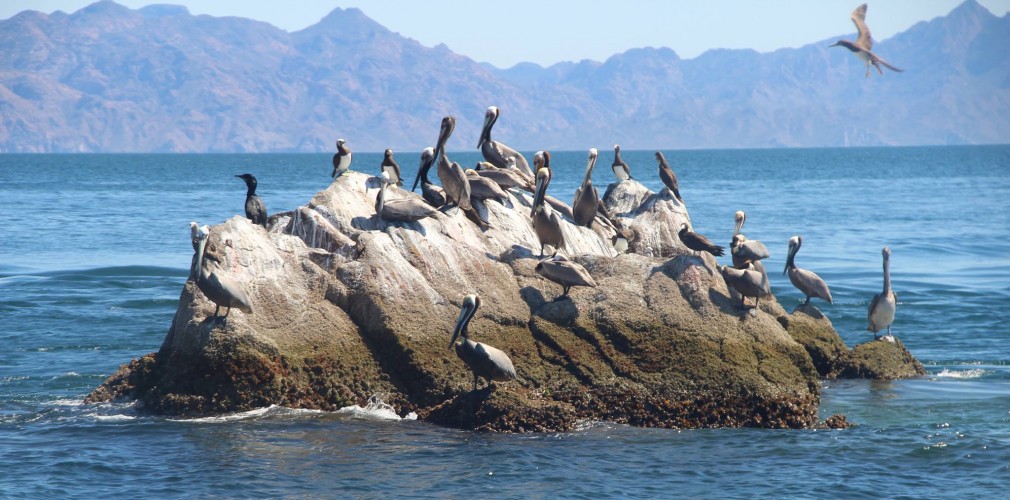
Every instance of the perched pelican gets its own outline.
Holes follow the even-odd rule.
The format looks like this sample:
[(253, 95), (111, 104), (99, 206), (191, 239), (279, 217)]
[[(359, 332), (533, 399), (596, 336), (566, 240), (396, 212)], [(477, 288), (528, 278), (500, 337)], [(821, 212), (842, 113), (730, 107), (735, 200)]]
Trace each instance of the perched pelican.
[(875, 294), (868, 308), (868, 326), (867, 330), (874, 333), (877, 339), (882, 338), (876, 335), (880, 330), (886, 328), (886, 334), (885, 339), (893, 342), (893, 338), (891, 335), (890, 328), (894, 318), (897, 302), (897, 295), (892, 291), (890, 282), (889, 263), (891, 252), (888, 247), (884, 247), (882, 251), (883, 261), (883, 291), (879, 294)]
[(488, 162), (478, 162), (474, 170), (482, 177), (490, 179), (496, 183), (503, 191), (513, 187), (517, 187), (529, 192), (535, 192), (535, 187), (533, 183), (528, 181), (516, 168), (499, 168)]
[(659, 164), (659, 174), (662, 181), (666, 187), (673, 195), (677, 200), (683, 203), (683, 201), (679, 192), (679, 186), (677, 176), (669, 166), (662, 152), (658, 151), (655, 154), (657, 160)]
[(384, 157), (381, 163), (381, 171), (389, 173), (390, 178), (394, 181), (397, 186), (403, 186), (403, 180), (400, 174), (400, 167), (393, 157), (393, 150), (387, 148), (384, 152)]
[(758, 307), (759, 298), (771, 294), (770, 289), (766, 278), (759, 272), (755, 270), (753, 265), (748, 265), (747, 269), (739, 269), (729, 266), (719, 266), (718, 268), (728, 286), (740, 293), (741, 297), (741, 308), (746, 307), (744, 301), (746, 297), (755, 297), (754, 309)]
[(599, 204), (599, 199), (598, 192), (592, 184), (591, 174), (596, 162), (598, 153), (596, 147), (589, 150), (586, 170), (581, 186), (576, 191), (572, 208), (576, 225), (590, 227), (596, 216)]
[(515, 163), (514, 167), (518, 169), (526, 178), (532, 178), (534, 174), (531, 170), (525, 158), (517, 151), (501, 143), (491, 139), (491, 129), (498, 119), (500, 111), (496, 106), (491, 106), (486, 109), (484, 123), (477, 147), (482, 153), (485, 160), (500, 168), (509, 168), (509, 159), (513, 159)]
[(335, 178), (348, 171), (352, 160), (352, 154), (344, 139), (338, 139), (336, 143), (337, 151), (332, 160), (333, 166), (333, 170), (331, 177)]
[[(483, 377), (488, 380), (488, 388), (492, 380), (503, 382), (514, 380), (517, 375), (511, 359), (502, 351), (487, 344), (472, 341), (468, 335), (468, 324), (475, 314), (481, 303), (479, 296), (471, 293), (464, 298), (460, 313), (456, 321), (452, 338), (449, 345), (450, 349), (454, 347), (457, 355), (471, 370), (474, 376), (474, 390), (477, 389), (478, 377)], [(456, 344), (456, 339), (462, 335), (462, 342)]]
[(444, 192), (441, 187), (431, 183), (428, 177), (428, 171), (434, 163), (435, 157), (433, 147), (428, 147), (422, 150), (420, 167), (412, 189), (413, 192), (419, 181), (421, 182), (423, 199), (435, 208), (440, 208), (446, 204), (446, 200)]
[(839, 46), (843, 46), (852, 52), (861, 60), (865, 63), (866, 67), (865, 77), (870, 78), (870, 68), (871, 64), (877, 69), (880, 74), (884, 74), (880, 66), (881, 64), (894, 71), (902, 72), (903, 70), (893, 66), (872, 52), (871, 50), (873, 43), (870, 31), (865, 23), (865, 19), (867, 8), (867, 4), (862, 4), (855, 9), (851, 14), (851, 18), (857, 29), (858, 33), (857, 41), (853, 42), (848, 40), (839, 40), (829, 47)]
[(244, 180), (247, 186), (247, 192), (245, 204), (245, 210), (246, 216), (254, 224), (260, 225), (267, 228), (267, 211), (265, 205), (255, 192), (257, 187), (257, 178), (251, 174), (248, 173), (234, 176)]
[(764, 282), (764, 286), (770, 288), (770, 282), (768, 278), (767, 272), (761, 260), (771, 256), (765, 245), (761, 242), (757, 240), (748, 240), (741, 232), (743, 226), (746, 220), (746, 213), (738, 210), (735, 214), (735, 228), (730, 246), (733, 266), (738, 269), (746, 269), (749, 264), (753, 264), (754, 268), (763, 276)]
[[(476, 199), (482, 200), (491, 199), (495, 199), (504, 204), (509, 197), (494, 180), (481, 176), (481, 174), (472, 169), (466, 169), (465, 171), (471, 190), (471, 200)], [(453, 169), (459, 167), (459, 163), (453, 162)]]
[(621, 159), (620, 150), (620, 146), (615, 144), (614, 147), (614, 160), (612, 164), (612, 171), (619, 181), (627, 180), (632, 178), (628, 164)]
[(737, 234), (732, 237), (731, 244), (731, 253), (734, 267), (741, 269), (745, 268), (750, 263), (756, 264), (761, 260), (771, 256), (764, 244), (757, 240), (750, 240), (742, 234)]
[(716, 256), (720, 256), (724, 255), (724, 247), (713, 244), (709, 239), (702, 235), (689, 230), (687, 223), (682, 223), (678, 235), (683, 244), (688, 248), (695, 252), (695, 256), (700, 251), (704, 251)]
[(411, 193), (402, 192), (407, 196), (402, 198), (386, 199), (385, 191), (393, 182), (388, 172), (382, 172), (380, 179), (380, 187), (376, 198), (375, 209), (377, 215), (384, 220), (391, 221), (410, 222), (433, 216), (438, 211)]
[(812, 297), (816, 297), (825, 300), (830, 304), (833, 303), (829, 288), (825, 282), (814, 272), (796, 267), (794, 259), (802, 244), (802, 238), (799, 236), (794, 236), (789, 239), (788, 245), (789, 249), (786, 263), (783, 274), (787, 273), (793, 285), (805, 295), (806, 299), (803, 305), (808, 305)]
[(207, 298), (216, 304), (214, 316), (216, 318), (222, 306), (227, 308), (225, 319), (227, 318), (231, 308), (236, 307), (248, 314), (253, 313), (249, 299), (241, 285), (233, 279), (218, 272), (210, 272), (204, 264), (207, 247), (207, 240), (210, 235), (210, 229), (207, 225), (196, 230), (197, 222), (191, 222), (191, 233), (195, 235), (197, 246), (195, 262), (191, 270), (190, 277)]
[(549, 280), (559, 284), (563, 287), (563, 293), (556, 300), (568, 295), (570, 288), (574, 286), (581, 286), (596, 287), (596, 283), (586, 269), (578, 263), (570, 261), (560, 254), (540, 261), (534, 270)]
[(435, 148), (435, 160), (437, 164), (437, 173), (446, 196), (447, 202), (455, 205), (465, 211), (470, 211), (472, 207), (470, 202), (471, 188), (466, 175), (458, 163), (450, 163), (445, 151), (445, 144), (455, 128), (455, 117), (447, 116), (442, 119), (439, 136)]
[(537, 180), (532, 212), (532, 223), (541, 245), (540, 254), (543, 258), (545, 245), (550, 245), (554, 247), (554, 256), (564, 246), (564, 237), (561, 228), (561, 220), (557, 213), (545, 204), (546, 190), (551, 178), (551, 171), (547, 168), (540, 168), (537, 173)]

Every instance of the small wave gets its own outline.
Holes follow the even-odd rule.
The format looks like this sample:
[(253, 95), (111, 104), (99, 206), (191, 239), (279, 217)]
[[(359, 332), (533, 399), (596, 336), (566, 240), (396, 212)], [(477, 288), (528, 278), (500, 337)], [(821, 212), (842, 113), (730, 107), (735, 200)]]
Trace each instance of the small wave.
[(989, 372), (983, 369), (954, 370), (944, 369), (935, 375), (938, 377), (945, 378), (968, 379), (980, 378)]
[(412, 412), (401, 418), (396, 412), (394, 408), (377, 397), (373, 396), (364, 407), (353, 405), (339, 409), (336, 413), (342, 415), (360, 419), (389, 421), (412, 420), (418, 419), (416, 413)]

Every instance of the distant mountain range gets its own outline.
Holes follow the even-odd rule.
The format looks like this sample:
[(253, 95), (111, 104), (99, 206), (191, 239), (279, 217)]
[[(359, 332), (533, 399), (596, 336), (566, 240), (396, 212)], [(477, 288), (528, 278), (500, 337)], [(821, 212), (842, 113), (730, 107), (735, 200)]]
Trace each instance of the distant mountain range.
[(449, 149), (475, 149), (485, 108), (493, 103), (503, 110), (492, 137), (521, 150), (607, 148), (616, 142), (627, 148), (709, 148), (1010, 143), (1010, 14), (999, 18), (973, 0), (969, 0), (944, 17), (921, 23), (875, 46), (875, 52), (907, 71), (864, 78), (864, 65), (845, 49), (827, 47), (837, 38), (763, 54), (750, 50), (712, 50), (687, 61), (668, 48), (639, 48), (615, 55), (605, 61), (564, 62), (545, 68), (528, 62), (503, 70), (454, 53), (442, 44), (431, 49), (385, 28), (356, 9), (336, 9), (317, 24), (292, 34), (266, 23), (235, 17), (192, 16), (184, 6), (153, 5), (135, 11), (110, 1), (97, 2), (72, 14), (26, 11), (0, 23), (0, 152), (244, 152), (333, 151), (336, 138), (345, 138), (353, 151), (414, 150), (434, 144), (442, 115), (455, 114), (459, 123)]

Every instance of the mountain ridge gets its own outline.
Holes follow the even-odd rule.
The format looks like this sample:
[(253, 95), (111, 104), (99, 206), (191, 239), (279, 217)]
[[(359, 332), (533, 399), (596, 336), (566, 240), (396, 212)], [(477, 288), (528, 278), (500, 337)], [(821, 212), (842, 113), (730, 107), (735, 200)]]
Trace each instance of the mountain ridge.
[(944, 16), (925, 21), (876, 44), (873, 50), (906, 72), (863, 77), (864, 66), (845, 49), (827, 47), (839, 37), (763, 53), (747, 49), (713, 49), (687, 60), (668, 47), (636, 47), (602, 61), (561, 62), (547, 67), (525, 62), (504, 70), (455, 53), (443, 44), (430, 48), (386, 28), (357, 9), (335, 9), (314, 25), (290, 33), (263, 22), (236, 17), (192, 16), (186, 7), (158, 4), (135, 10), (104, 0), (70, 14), (24, 11), (0, 24), (0, 152), (332, 152), (335, 139), (343, 136), (354, 151), (417, 150), (433, 144), (442, 115), (457, 115), (458, 127), (449, 149), (474, 149), (486, 106), (494, 104), (503, 110), (493, 137), (519, 149), (583, 149), (620, 143), (627, 148), (726, 148), (1010, 143), (1010, 30), (1010, 14), (998, 18), (974, 0), (968, 0)]

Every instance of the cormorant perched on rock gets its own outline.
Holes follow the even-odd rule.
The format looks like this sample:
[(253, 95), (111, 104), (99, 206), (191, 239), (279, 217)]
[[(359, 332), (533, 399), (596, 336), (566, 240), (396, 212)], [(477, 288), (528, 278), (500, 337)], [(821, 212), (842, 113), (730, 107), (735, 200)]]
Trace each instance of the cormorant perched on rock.
[(724, 247), (712, 243), (707, 237), (689, 230), (687, 223), (682, 223), (678, 235), (683, 244), (688, 248), (695, 252), (704, 251), (716, 256), (720, 256), (724, 255)]
[(265, 205), (255, 192), (257, 187), (257, 179), (253, 174), (246, 173), (234, 176), (244, 180), (247, 186), (247, 192), (245, 204), (245, 212), (246, 216), (252, 223), (266, 228), (268, 219), (267, 212)]
[(658, 151), (655, 154), (657, 160), (659, 164), (659, 174), (661, 179), (664, 184), (677, 200), (683, 203), (683, 201), (679, 192), (679, 186), (677, 177), (673, 170), (669, 166), (662, 152)]

